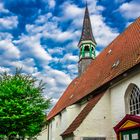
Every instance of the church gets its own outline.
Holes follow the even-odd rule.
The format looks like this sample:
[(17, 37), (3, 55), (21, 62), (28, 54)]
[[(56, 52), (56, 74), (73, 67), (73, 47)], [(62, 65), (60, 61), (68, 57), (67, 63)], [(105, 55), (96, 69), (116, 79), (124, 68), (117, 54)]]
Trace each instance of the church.
[(70, 84), (60, 98), (56, 104), (50, 112), (47, 117), (48, 123), (47, 129), (41, 132), (42, 136), (41, 135), (37, 138), (44, 140), (112, 140), (140, 140), (140, 17), (135, 20), (128, 28), (115, 39), (96, 57), (95, 51), (96, 47), (96, 40), (93, 35), (92, 30), (88, 8), (86, 5), (81, 37), (78, 44), (79, 50), (78, 75)]

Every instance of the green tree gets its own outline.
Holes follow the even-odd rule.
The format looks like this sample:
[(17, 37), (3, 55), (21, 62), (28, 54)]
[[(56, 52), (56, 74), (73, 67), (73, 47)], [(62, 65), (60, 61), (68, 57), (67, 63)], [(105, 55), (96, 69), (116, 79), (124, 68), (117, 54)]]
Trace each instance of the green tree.
[(42, 94), (44, 89), (45, 84), (30, 75), (26, 75), (21, 73), (21, 70), (17, 70), (15, 74), (11, 75), (5, 72), (6, 73), (1, 74), (0, 79), (0, 139), (4, 139), (4, 137), (5, 137), (10, 140), (11, 140), (16, 137), (20, 136), (23, 140), (27, 137), (31, 138), (40, 132), (43, 126), (46, 125), (45, 113), (44, 113), (50, 106), (50, 99), (45, 99)]

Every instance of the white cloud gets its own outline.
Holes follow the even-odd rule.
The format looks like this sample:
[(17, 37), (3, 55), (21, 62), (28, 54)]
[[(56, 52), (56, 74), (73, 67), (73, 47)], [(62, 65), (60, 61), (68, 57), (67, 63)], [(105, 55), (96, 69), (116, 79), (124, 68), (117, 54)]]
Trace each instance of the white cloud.
[(73, 41), (67, 44), (66, 49), (67, 50), (70, 52), (71, 51), (75, 51), (79, 50), (78, 45), (80, 39), (81, 33), (82, 32), (78, 31), (79, 33), (79, 37), (77, 34)]
[(48, 22), (49, 17), (50, 18), (54, 18), (52, 17), (52, 13), (49, 12), (49, 13), (42, 15), (38, 16), (38, 17), (35, 22), (35, 23), (39, 24)]
[(12, 61), (10, 65), (13, 67), (18, 68), (22, 68), (22, 71), (28, 73), (32, 74), (33, 73), (37, 71), (37, 67), (36, 69), (34, 59), (31, 58), (27, 58), (21, 61)]
[[(78, 6), (70, 2), (64, 2), (62, 6), (61, 5), (62, 11), (62, 16), (63, 14), (62, 19), (64, 20), (68, 20), (70, 19), (74, 21), (77, 19), (80, 23), (84, 23), (79, 19), (82, 19), (83, 20), (85, 8), (78, 7)], [(97, 0), (88, 0), (88, 5), (89, 13), (92, 14), (98, 14), (105, 9), (103, 6), (97, 6)], [(86, 4), (86, 1), (85, 2)]]
[(56, 4), (55, 0), (49, 0), (48, 3), (49, 1), (49, 6), (50, 8), (54, 8)]
[(95, 50), (96, 57), (97, 56), (101, 53), (99, 51)]
[[(33, 75), (36, 77), (39, 77), (37, 78), (44, 80), (42, 81), (46, 83), (46, 91), (45, 89), (44, 94), (46, 98), (51, 98), (52, 96), (53, 101), (56, 101), (57, 101), (60, 96), (64, 91), (64, 90), (71, 81), (71, 79), (69, 75), (59, 70), (51, 68), (52, 67), (46, 66), (43, 71), (34, 73)], [(53, 102), (54, 105), (55, 102)]]
[(72, 55), (71, 53), (68, 53), (62, 58), (62, 62), (68, 63), (69, 62), (78, 62), (78, 58), (79, 59), (77, 55)]
[(2, 4), (0, 1), (0, 12), (3, 13), (9, 13), (9, 10), (4, 8), (3, 2)]
[[(18, 17), (16, 16), (3, 16), (5, 17), (0, 17), (0, 30), (10, 30), (17, 27), (18, 23)], [(8, 14), (13, 15), (9, 10), (5, 8), (3, 3), (0, 1), (0, 13), (3, 14), (10, 15)]]
[(0, 52), (2, 52), (2, 56), (0, 56), (4, 58), (2, 59), (19, 59), (20, 57), (20, 53), (19, 49), (15, 46), (13, 44), (11, 40), (1, 40), (0, 43)]
[(22, 55), (26, 57), (32, 57), (39, 61), (40, 63), (40, 65), (46, 64), (47, 65), (52, 58), (42, 46), (41, 47), (40, 40), (40, 35), (32, 36), (28, 36), (22, 35), (20, 39), (21, 40), (18, 40), (14, 41), (15, 44), (19, 46), (19, 48), (22, 52)]
[[(58, 85), (59, 83), (59, 86), (67, 86), (71, 81), (70, 77), (68, 77), (70, 76), (61, 71), (55, 69), (51, 69), (49, 72), (50, 77), (52, 75), (57, 82)], [(47, 71), (49, 70), (48, 68)]]
[(1, 32), (0, 33), (0, 61), (1, 59), (0, 68), (0, 72), (2, 72), (6, 70), (7, 71), (10, 73), (14, 72), (16, 67), (22, 67), (23, 71), (27, 73), (32, 73), (36, 71), (35, 63), (33, 58), (22, 58), (22, 54), (23, 52), (18, 49), (20, 48), (13, 43), (15, 41), (12, 41), (13, 37), (10, 33), (6, 32), (5, 33)]
[(64, 50), (64, 48), (60, 47), (56, 47), (54, 48), (49, 48), (48, 51), (50, 54), (57, 54), (62, 55)]
[[(87, 3), (88, 1), (88, 5), (89, 13), (92, 14), (99, 14), (106, 8), (100, 5), (97, 5), (98, 0), (93, 0), (95, 1), (91, 0), (88, 0)], [(86, 0), (84, 0), (85, 2), (86, 3)]]
[(0, 73), (7, 72), (11, 71), (10, 70), (9, 68), (1, 67), (0, 65)]
[(50, 33), (46, 33), (48, 32), (44, 33), (44, 37), (45, 36), (49, 38), (54, 39), (57, 41), (63, 42), (67, 40), (67, 41), (73, 39), (73, 33), (70, 31), (64, 31), (64, 32), (59, 29), (53, 31)]
[[(40, 33), (40, 34), (42, 37), (54, 39), (54, 40), (62, 42), (62, 40), (63, 42), (66, 38), (67, 40), (72, 38), (72, 32), (68, 31), (64, 31), (64, 32), (58, 27), (58, 23), (59, 19), (57, 17), (53, 17), (51, 13), (50, 13), (43, 15), (39, 16), (37, 20), (36, 19), (35, 24), (27, 24), (26, 27), (27, 32), (32, 35), (36, 35), (36, 34)], [(50, 21), (47, 19), (51, 19)], [(41, 25), (37, 25), (39, 24), (41, 23)]]
[(66, 66), (68, 70), (68, 73), (70, 73), (70, 75), (72, 78), (72, 79), (76, 77), (78, 72), (78, 63), (76, 64), (70, 64)]
[(122, 4), (118, 10), (120, 11), (125, 18), (130, 19), (134, 19), (139, 17), (140, 15), (140, 4), (138, 0), (132, 0), (134, 1), (127, 2)]
[(93, 33), (98, 46), (100, 46), (104, 47), (108, 45), (117, 35), (118, 35), (120, 34), (116, 31), (118, 30), (113, 29), (106, 25), (105, 21), (104, 23), (104, 18), (100, 15), (92, 15), (90, 16), (93, 30)]
[(84, 12), (84, 8), (80, 8), (76, 5), (68, 2), (66, 2), (61, 6), (62, 10), (62, 14), (63, 16), (62, 19), (64, 20), (68, 20), (70, 19), (75, 20), (73, 19), (77, 18), (81, 17)]
[(10, 16), (6, 17), (0, 18), (0, 30), (6, 30), (9, 29), (7, 30), (11, 29), (16, 28), (18, 24), (18, 20), (17, 16)]
[(12, 40), (13, 38), (12, 34), (11, 34), (7, 32), (0, 32), (0, 40)]
[(127, 22), (126, 27), (126, 28), (131, 24), (134, 22)]
[(45, 38), (49, 38), (54, 40), (56, 41), (63, 42), (67, 40), (71, 40), (73, 39), (75, 34), (71, 31), (67, 30), (69, 31), (63, 31), (58, 27), (57, 23), (56, 23), (52, 21), (53, 22), (47, 22), (47, 21), (42, 25), (26, 25), (26, 29), (28, 33), (33, 35), (36, 34), (41, 33), (40, 35)]
[(56, 0), (42, 0), (44, 3), (48, 5), (47, 8), (48, 8), (49, 5), (50, 10), (51, 9), (55, 8), (56, 2)]

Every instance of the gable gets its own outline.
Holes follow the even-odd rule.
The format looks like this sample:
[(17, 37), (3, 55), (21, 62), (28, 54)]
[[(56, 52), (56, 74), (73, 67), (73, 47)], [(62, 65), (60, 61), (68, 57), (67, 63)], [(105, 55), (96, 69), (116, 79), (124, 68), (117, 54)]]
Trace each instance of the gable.
[(128, 120), (119, 128), (124, 128), (122, 129), (126, 128), (131, 127), (138, 125), (138, 123), (130, 120)]
[(131, 128), (135, 127), (140, 126), (140, 116), (130, 115), (127, 114), (114, 128), (115, 132), (117, 133), (122, 130)]

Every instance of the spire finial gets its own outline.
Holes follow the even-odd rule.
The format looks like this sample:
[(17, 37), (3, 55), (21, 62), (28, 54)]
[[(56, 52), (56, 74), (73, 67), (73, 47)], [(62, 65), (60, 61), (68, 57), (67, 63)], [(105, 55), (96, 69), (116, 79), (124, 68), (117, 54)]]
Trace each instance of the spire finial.
[(86, 1), (86, 8), (88, 6), (87, 1), (87, 0)]

